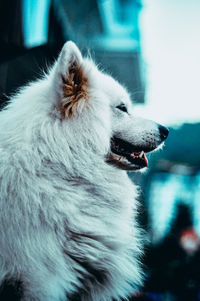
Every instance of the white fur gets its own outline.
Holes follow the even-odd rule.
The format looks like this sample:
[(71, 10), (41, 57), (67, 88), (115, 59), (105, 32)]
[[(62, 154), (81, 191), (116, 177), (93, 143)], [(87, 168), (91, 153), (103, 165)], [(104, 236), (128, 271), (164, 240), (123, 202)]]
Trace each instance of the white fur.
[[(107, 163), (105, 157), (110, 150), (110, 138), (115, 133), (132, 141), (144, 141), (149, 133), (149, 139), (158, 140), (158, 130), (153, 122), (142, 120), (134, 117), (130, 100), (127, 91), (109, 76), (100, 72), (91, 60), (83, 59), (76, 45), (68, 41), (50, 73), (42, 79), (28, 85), (12, 98), (9, 104), (0, 114), (0, 256), (0, 282), (9, 279), (21, 280), (23, 284), (24, 296), (23, 300), (56, 301), (68, 300), (75, 293), (80, 293), (80, 300), (104, 301), (125, 299), (141, 282), (141, 274), (139, 257), (142, 250), (139, 231), (135, 220), (136, 208), (136, 189), (125, 172)], [(72, 59), (80, 64), (88, 78), (88, 103), (86, 109), (81, 101), (76, 115), (68, 119), (63, 119), (57, 106), (62, 100), (61, 75), (67, 71)], [(115, 108), (121, 102), (126, 103), (130, 110), (130, 114), (124, 114)], [(93, 278), (91, 268), (102, 273), (103, 280)], [(87, 266), (78, 264), (83, 261)]]

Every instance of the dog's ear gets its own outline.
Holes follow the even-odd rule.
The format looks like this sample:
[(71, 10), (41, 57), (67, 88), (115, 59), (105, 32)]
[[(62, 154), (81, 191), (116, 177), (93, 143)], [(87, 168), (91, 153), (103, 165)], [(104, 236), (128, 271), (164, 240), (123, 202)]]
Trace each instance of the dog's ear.
[(87, 78), (84, 74), (83, 69), (83, 59), (80, 51), (76, 45), (73, 42), (69, 41), (63, 47), (57, 62), (57, 67), (56, 65), (57, 72), (56, 72), (59, 77), (59, 91), (61, 94), (61, 99), (59, 104), (59, 108), (65, 117), (69, 118), (78, 113), (82, 110), (85, 105), (87, 101), (87, 92), (88, 82)]

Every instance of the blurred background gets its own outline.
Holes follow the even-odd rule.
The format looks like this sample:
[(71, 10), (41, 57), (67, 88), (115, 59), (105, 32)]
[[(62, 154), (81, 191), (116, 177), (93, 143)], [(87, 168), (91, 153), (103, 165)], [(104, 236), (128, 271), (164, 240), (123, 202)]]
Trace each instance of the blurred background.
[(90, 52), (95, 61), (127, 87), (131, 93), (136, 114), (152, 119), (170, 128), (170, 133), (163, 150), (150, 155), (149, 169), (144, 173), (129, 174), (131, 178), (142, 187), (141, 204), (139, 215), (139, 222), (146, 231), (146, 236), (149, 242), (145, 248), (144, 265), (146, 276), (144, 287), (132, 296), (131, 300), (180, 301), (193, 301), (200, 300), (200, 103), (200, 0), (58, 0), (0, 0), (0, 108), (4, 107), (10, 95), (22, 85), (37, 78), (55, 59), (65, 41), (74, 40), (86, 55), (90, 49)]

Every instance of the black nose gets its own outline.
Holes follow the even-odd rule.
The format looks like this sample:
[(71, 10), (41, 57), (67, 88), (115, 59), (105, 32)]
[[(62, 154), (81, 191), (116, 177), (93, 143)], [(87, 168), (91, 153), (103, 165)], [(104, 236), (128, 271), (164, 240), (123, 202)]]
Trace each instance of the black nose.
[(167, 128), (161, 125), (159, 125), (158, 130), (159, 128), (160, 136), (161, 140), (163, 141), (167, 138), (169, 131)]

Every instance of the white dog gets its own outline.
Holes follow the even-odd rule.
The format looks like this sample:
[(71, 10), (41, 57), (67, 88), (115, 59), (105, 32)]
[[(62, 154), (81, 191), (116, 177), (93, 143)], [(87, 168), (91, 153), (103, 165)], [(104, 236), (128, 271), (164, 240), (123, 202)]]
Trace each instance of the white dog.
[[(136, 188), (127, 176), (126, 170), (136, 170), (146, 167), (148, 163), (145, 153), (156, 149), (165, 139), (168, 133), (167, 129), (151, 121), (135, 117), (128, 93), (120, 84), (111, 77), (101, 72), (90, 59), (83, 58), (77, 46), (72, 42), (66, 42), (58, 59), (49, 73), (43, 78), (21, 89), (0, 114), (0, 268), (1, 300), (13, 290), (13, 300), (38, 301), (62, 301), (66, 300), (97, 301), (120, 300), (129, 296), (141, 282), (140, 255), (142, 250), (139, 231), (135, 221), (136, 205)], [(18, 292), (14, 290), (14, 286), (18, 288)]]

